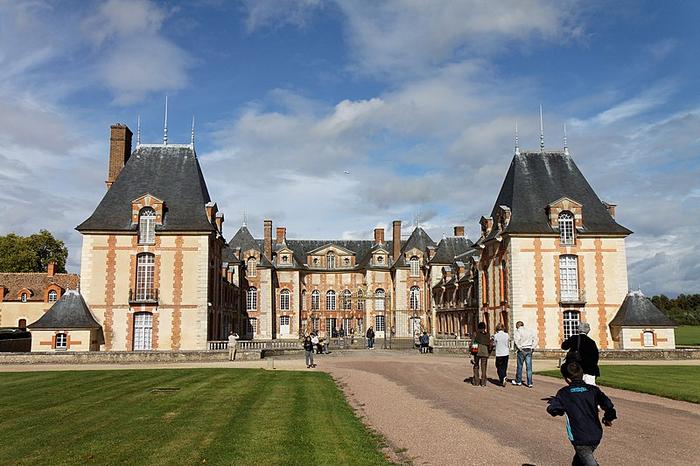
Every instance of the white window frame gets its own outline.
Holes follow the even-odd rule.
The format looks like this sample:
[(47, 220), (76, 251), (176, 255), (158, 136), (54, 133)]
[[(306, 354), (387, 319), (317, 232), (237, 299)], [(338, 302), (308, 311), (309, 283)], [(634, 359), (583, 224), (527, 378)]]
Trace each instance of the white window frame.
[(327, 268), (332, 269), (336, 268), (336, 257), (335, 253), (331, 252), (328, 252), (326, 257), (327, 263)]
[(136, 288), (135, 299), (138, 301), (155, 300), (155, 255), (148, 253), (137, 254)]
[(258, 332), (258, 319), (256, 318), (248, 318), (247, 321), (247, 329), (246, 334), (250, 334), (254, 339)]
[(311, 319), (312, 323), (312, 330), (316, 332), (319, 332), (320, 328), (320, 320), (318, 317), (314, 317)]
[(655, 346), (654, 341), (654, 332), (649, 330), (647, 330), (643, 332), (643, 336), (642, 343), (644, 347), (653, 347)]
[(566, 211), (562, 211), (558, 216), (558, 222), (560, 237), (560, 243), (563, 245), (571, 245), (575, 244), (575, 219), (573, 213)]
[(575, 255), (561, 255), (559, 258), (560, 286), (561, 300), (565, 302), (568, 301), (575, 301), (579, 299), (577, 256)]
[(327, 338), (331, 338), (333, 333), (337, 327), (337, 319), (333, 317), (328, 317), (330, 318), (326, 318), (326, 328)]
[(257, 260), (255, 257), (251, 257), (247, 259), (246, 275), (250, 277), (256, 277), (257, 275)]
[(155, 233), (156, 211), (151, 207), (144, 207), (139, 213), (139, 244), (155, 244)]
[(419, 277), (420, 275), (420, 261), (418, 257), (416, 256), (412, 256), (409, 261), (410, 267), (410, 276), (413, 277)]
[(342, 302), (342, 309), (345, 310), (351, 310), (352, 308), (351, 294), (350, 290), (346, 289), (343, 291)]
[(26, 303), (28, 299), (28, 294), (26, 293), (22, 293), (20, 297), (21, 302)]
[(577, 310), (563, 310), (563, 322), (564, 340), (578, 333), (578, 329), (580, 322), (580, 312)]
[(280, 291), (280, 310), (286, 311), (290, 311), (291, 294), (290, 290), (286, 289), (284, 289)]
[(280, 316), (280, 334), (283, 335), (290, 335), (291, 333), (291, 324), (290, 317), (288, 316)]
[(48, 294), (48, 302), (56, 302), (58, 299), (58, 292), (55, 290), (50, 290)]
[(326, 310), (331, 311), (335, 311), (336, 309), (336, 294), (334, 290), (329, 290), (326, 294)]
[(257, 310), (258, 304), (257, 288), (252, 287), (247, 290), (246, 295), (246, 310), (253, 311)]
[(386, 329), (386, 319), (384, 315), (376, 315), (375, 318), (375, 329), (374, 327), (375, 332), (384, 332)]
[(385, 300), (386, 294), (384, 289), (378, 288), (375, 292), (375, 310), (378, 311), (384, 311), (385, 309)]
[(346, 336), (348, 335), (350, 330), (352, 327), (352, 323), (353, 319), (351, 318), (343, 318), (342, 321), (342, 327)]
[(358, 298), (357, 305), (357, 310), (364, 310), (365, 308), (365, 299), (364, 294), (362, 290), (358, 290), (357, 294)]
[(420, 305), (420, 288), (417, 286), (413, 286), (410, 290), (410, 295), (409, 299), (410, 309), (413, 310), (418, 310), (421, 308)]
[(311, 310), (319, 310), (320, 308), (320, 292), (317, 290), (313, 290), (311, 296)]
[(152, 349), (152, 340), (153, 318), (153, 314), (146, 312), (138, 312), (133, 315), (133, 350), (138, 351), (147, 351)]
[(58, 350), (67, 350), (68, 347), (67, 342), (68, 340), (67, 335), (64, 331), (59, 333), (55, 334), (55, 349)]

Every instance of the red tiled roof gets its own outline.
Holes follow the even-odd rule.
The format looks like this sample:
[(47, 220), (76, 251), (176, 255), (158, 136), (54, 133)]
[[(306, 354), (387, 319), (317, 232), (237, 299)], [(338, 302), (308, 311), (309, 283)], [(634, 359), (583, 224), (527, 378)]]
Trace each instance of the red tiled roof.
[(20, 301), (19, 294), (22, 289), (29, 289), (32, 294), (27, 301), (44, 301), (47, 288), (53, 284), (57, 285), (64, 290), (77, 289), (79, 282), (79, 274), (59, 273), (49, 277), (47, 273), (0, 273), (0, 286), (5, 288), (0, 292), (4, 291), (4, 301)]

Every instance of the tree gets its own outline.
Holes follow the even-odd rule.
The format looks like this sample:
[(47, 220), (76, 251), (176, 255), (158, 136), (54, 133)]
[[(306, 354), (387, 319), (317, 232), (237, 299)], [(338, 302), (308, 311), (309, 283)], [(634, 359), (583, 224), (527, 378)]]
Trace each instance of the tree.
[(0, 272), (46, 272), (49, 263), (52, 259), (55, 263), (55, 271), (59, 273), (66, 273), (65, 265), (68, 255), (68, 251), (63, 241), (56, 239), (48, 230), (39, 230), (41, 232), (25, 237), (11, 233), (5, 236), (0, 236)]

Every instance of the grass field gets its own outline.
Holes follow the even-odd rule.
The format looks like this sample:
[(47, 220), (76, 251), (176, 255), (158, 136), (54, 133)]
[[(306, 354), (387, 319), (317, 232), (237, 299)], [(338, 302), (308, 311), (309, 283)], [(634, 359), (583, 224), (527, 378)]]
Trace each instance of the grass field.
[(388, 464), (379, 449), (381, 440), (366, 429), (347, 404), (341, 392), (327, 374), (307, 372), (278, 372), (249, 369), (175, 369), (171, 370), (142, 370), (6, 373), (0, 375), (0, 464), (200, 464), (243, 464), (247, 465), (296, 464)]
[[(681, 366), (661, 365), (657, 366), (643, 365), (605, 365), (600, 367), (602, 376), (596, 379), (597, 385), (607, 386), (656, 395), (679, 400), (700, 403), (700, 366)], [(562, 378), (559, 370), (538, 372), (539, 374)]]
[(700, 346), (700, 326), (680, 326), (675, 329), (676, 345), (689, 345)]

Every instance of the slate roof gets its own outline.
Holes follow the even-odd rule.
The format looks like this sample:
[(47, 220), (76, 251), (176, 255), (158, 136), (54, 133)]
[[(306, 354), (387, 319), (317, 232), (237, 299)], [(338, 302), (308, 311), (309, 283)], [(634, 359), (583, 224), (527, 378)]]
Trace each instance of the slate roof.
[(137, 227), (132, 221), (132, 201), (148, 193), (164, 201), (165, 209), (162, 225), (156, 226), (156, 231), (214, 231), (214, 227), (207, 218), (204, 205), (211, 201), (197, 157), (193, 148), (186, 145), (145, 145), (137, 147), (120, 173), (91, 216), (76, 228), (80, 232), (95, 231), (135, 231)]
[(450, 264), (454, 261), (456, 256), (463, 254), (473, 247), (473, 242), (465, 237), (461, 236), (454, 237), (445, 237), (438, 243), (436, 253), (429, 263), (434, 264)]
[(28, 328), (33, 329), (97, 329), (101, 328), (100, 324), (95, 320), (83, 298), (76, 290), (68, 290), (44, 315), (35, 322), (29, 325)]
[[(617, 223), (611, 216), (570, 156), (558, 151), (547, 151), (543, 152), (523, 152), (514, 156), (490, 216), (496, 221), (496, 214), (500, 205), (508, 206), (513, 213), (509, 224), (504, 231), (510, 233), (553, 233), (546, 211), (547, 205), (563, 197), (567, 197), (582, 204), (583, 233), (614, 234), (629, 235), (631, 231)], [(498, 225), (494, 225), (494, 233)]]
[(433, 247), (437, 245), (422, 227), (416, 227), (408, 238), (404, 243), (401, 249), (401, 254), (399, 258), (394, 258), (395, 260), (394, 266), (399, 267), (408, 267), (409, 265), (405, 259), (404, 254), (407, 251), (415, 248), (421, 251), (426, 251), (429, 246)]
[(644, 296), (641, 291), (636, 291), (628, 294), (617, 313), (609, 325), (612, 326), (630, 326), (653, 327), (675, 327), (677, 325), (652, 303), (651, 300)]
[(59, 273), (50, 276), (46, 273), (39, 272), (37, 273), (0, 273), (0, 285), (6, 289), (4, 301), (19, 301), (18, 294), (24, 288), (29, 289), (33, 294), (28, 299), (29, 302), (44, 301), (44, 293), (50, 285), (55, 284), (65, 290), (70, 289), (77, 289), (79, 282), (79, 274)]

